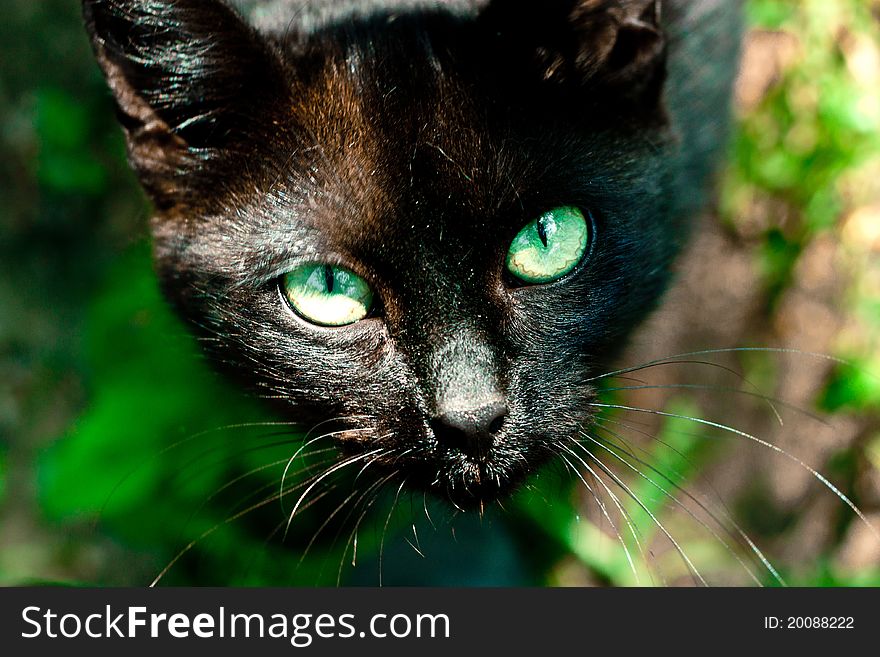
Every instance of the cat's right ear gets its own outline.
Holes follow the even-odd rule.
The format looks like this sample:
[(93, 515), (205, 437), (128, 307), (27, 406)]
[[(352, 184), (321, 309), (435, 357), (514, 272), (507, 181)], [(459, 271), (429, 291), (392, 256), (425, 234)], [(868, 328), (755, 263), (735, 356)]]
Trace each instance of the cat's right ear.
[(285, 92), (281, 60), (228, 5), (219, 0), (83, 0), (84, 18), (98, 62), (115, 97), (120, 120), (126, 132), (130, 162), (148, 193), (160, 208), (174, 206), (202, 186), (209, 190), (218, 168), (226, 164), (264, 126), (271, 123), (272, 108), (281, 107)]

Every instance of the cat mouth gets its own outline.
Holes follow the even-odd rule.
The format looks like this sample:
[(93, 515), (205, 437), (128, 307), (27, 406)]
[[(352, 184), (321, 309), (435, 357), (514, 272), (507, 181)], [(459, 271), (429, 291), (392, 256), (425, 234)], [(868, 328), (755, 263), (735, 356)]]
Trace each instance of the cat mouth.
[[(345, 460), (356, 461), (356, 469), (372, 472), (375, 477), (402, 482), (402, 487), (414, 491), (423, 491), (463, 511), (478, 510), (512, 496), (529, 477), (551, 460), (552, 450), (540, 447), (548, 441), (535, 437), (527, 441), (521, 436), (505, 432), (497, 435), (492, 445), (485, 444), (483, 449), (465, 449), (458, 445), (450, 445), (436, 439), (432, 432), (414, 431), (415, 435), (401, 431), (361, 430), (347, 428), (334, 433), (335, 441)], [(376, 440), (377, 434), (385, 437)]]
[(491, 462), (463, 462), (452, 468), (430, 490), (446, 499), (454, 506), (464, 510), (477, 508), (481, 509), (486, 505), (508, 497), (519, 488), (528, 473), (508, 470), (500, 467)]
[(505, 499), (517, 491), (525, 481), (547, 459), (525, 458), (505, 453), (491, 453), (474, 458), (463, 454), (444, 454), (430, 453), (422, 457), (414, 456), (404, 459), (394, 460), (379, 464), (379, 469), (405, 471), (405, 484), (407, 488), (424, 491), (447, 502), (461, 511), (481, 510), (487, 506)]

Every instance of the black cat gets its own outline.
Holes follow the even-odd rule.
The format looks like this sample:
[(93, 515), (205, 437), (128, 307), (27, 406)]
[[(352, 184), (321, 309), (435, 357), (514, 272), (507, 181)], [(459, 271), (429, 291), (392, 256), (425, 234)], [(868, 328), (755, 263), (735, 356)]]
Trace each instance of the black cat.
[(369, 467), (387, 482), (434, 491), (461, 507), (485, 504), (507, 494), (572, 441), (591, 420), (595, 377), (605, 371), (633, 328), (657, 305), (726, 135), (729, 99), (739, 45), (739, 2), (729, 0), (357, 1), (238, 1), (238, 10), (219, 0), (83, 0), (85, 15), (97, 57), (116, 98), (133, 165), (157, 209), (153, 224), (156, 262), (165, 293), (219, 364), (264, 395), (279, 400), (287, 417), (337, 443), (343, 455), (338, 467)]

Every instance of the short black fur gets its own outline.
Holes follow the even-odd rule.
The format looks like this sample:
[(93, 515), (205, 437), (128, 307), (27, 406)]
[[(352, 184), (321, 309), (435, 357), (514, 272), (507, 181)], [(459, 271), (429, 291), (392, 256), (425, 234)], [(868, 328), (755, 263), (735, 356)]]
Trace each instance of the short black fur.
[[(369, 453), (375, 472), (396, 472), (408, 486), (432, 490), (461, 506), (484, 504), (510, 493), (591, 420), (592, 379), (607, 368), (634, 327), (658, 304), (724, 138), (738, 39), (738, 3), (727, 0), (629, 0), (324, 2), (287, 0), (238, 3), (241, 14), (221, 0), (84, 0), (85, 16), (98, 59), (117, 100), (132, 163), (158, 210), (153, 221), (156, 262), (165, 293), (221, 367), (281, 405), (282, 412), (307, 429), (323, 421), (345, 454)], [(591, 252), (572, 273), (547, 285), (513, 285), (504, 271), (505, 253), (519, 230), (542, 213), (559, 206), (577, 206), (594, 220)], [(341, 329), (312, 326), (288, 311), (278, 291), (279, 276), (308, 260), (343, 266), (367, 279), (379, 299), (369, 318)], [(491, 439), (478, 446), (451, 438), (437, 418), (493, 406)]]

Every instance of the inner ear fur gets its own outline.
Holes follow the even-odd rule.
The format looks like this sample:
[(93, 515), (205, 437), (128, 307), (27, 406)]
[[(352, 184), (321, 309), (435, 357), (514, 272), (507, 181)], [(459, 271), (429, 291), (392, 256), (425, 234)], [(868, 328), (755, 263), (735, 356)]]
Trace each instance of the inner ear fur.
[(279, 55), (221, 0), (83, 0), (84, 19), (99, 64), (116, 99), (119, 117), (127, 136), (130, 160), (148, 192), (159, 205), (173, 203), (184, 186), (177, 178), (185, 174), (188, 188), (199, 183), (200, 176), (209, 177), (212, 162), (252, 136), (248, 132), (266, 121), (253, 121), (256, 116), (264, 117), (284, 96), (282, 64)]

